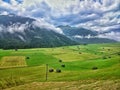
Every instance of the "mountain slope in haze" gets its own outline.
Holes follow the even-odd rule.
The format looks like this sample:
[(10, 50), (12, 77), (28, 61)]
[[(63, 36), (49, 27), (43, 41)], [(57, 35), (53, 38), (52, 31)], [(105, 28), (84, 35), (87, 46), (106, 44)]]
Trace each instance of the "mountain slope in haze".
[(90, 35), (93, 36), (97, 35), (97, 32), (94, 32), (83, 28), (73, 27), (72, 27), (68, 25), (66, 26), (57, 26), (62, 29), (64, 34), (68, 36), (73, 36), (77, 35), (84, 36)]
[(67, 25), (68, 26), (57, 26), (62, 29), (64, 34), (71, 39), (80, 43), (109, 43), (116, 42), (116, 41), (111, 39), (105, 38), (99, 38), (97, 37), (99, 33), (95, 31), (93, 31), (83, 28), (76, 27), (72, 27)]
[(69, 45), (78, 44), (74, 41), (73, 41), (65, 36), (61, 34), (55, 32), (49, 29), (39, 27), (34, 25), (33, 22), (37, 21), (34, 19), (29, 18), (25, 17), (18, 16), (14, 15), (0, 15), (0, 48), (5, 48), (3, 49), (12, 48), (25, 48), (42, 47), (52, 47), (65, 45)]

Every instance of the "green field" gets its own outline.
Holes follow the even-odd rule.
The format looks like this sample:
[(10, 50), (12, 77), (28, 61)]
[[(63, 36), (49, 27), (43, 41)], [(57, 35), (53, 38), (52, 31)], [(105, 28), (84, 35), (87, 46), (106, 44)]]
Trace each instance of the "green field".
[[(19, 49), (18, 51), (12, 50), (0, 50), (0, 90), (4, 89), (11, 90), (52, 90), (50, 89), (57, 90), (93, 90), (93, 88), (97, 88), (94, 90), (107, 90), (106, 87), (108, 87), (108, 90), (120, 90), (120, 43), (113, 43), (111, 44), (92, 44), (84, 45), (68, 46), (52, 48), (45, 48), (25, 49)], [(48, 64), (48, 69), (54, 69), (54, 72), (48, 72), (48, 78), (46, 82), (46, 64)], [(55, 69), (60, 69), (62, 73), (57, 73)], [(62, 67), (63, 63), (66, 67)], [(63, 60), (60, 63), (59, 60)], [(105, 84), (107, 85), (102, 85)]]

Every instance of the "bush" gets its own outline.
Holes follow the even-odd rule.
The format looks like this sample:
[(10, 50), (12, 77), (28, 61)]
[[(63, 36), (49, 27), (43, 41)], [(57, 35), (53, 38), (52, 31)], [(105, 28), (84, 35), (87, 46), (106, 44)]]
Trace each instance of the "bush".
[(49, 69), (49, 72), (54, 72), (54, 69)]
[(99, 69), (95, 66), (91, 69), (94, 70)]
[(60, 69), (56, 69), (56, 72), (59, 73), (62, 71)]
[(62, 64), (61, 67), (65, 67), (65, 64)]

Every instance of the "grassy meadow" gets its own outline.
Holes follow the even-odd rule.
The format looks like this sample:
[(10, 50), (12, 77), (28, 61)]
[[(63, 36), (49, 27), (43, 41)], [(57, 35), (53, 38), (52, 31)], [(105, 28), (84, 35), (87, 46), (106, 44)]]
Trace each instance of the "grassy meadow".
[[(99, 90), (120, 90), (120, 43), (112, 43), (110, 44), (93, 44), (83, 45), (67, 46), (51, 48), (43, 48), (23, 49), (18, 49), (18, 51), (12, 50), (0, 50), (0, 90), (6, 89), (7, 90)], [(48, 64), (48, 77), (46, 82), (46, 80), (46, 64)], [(60, 69), (61, 71), (60, 73), (56, 73), (56, 69)], [(49, 68), (54, 70), (53, 72), (49, 72)]]

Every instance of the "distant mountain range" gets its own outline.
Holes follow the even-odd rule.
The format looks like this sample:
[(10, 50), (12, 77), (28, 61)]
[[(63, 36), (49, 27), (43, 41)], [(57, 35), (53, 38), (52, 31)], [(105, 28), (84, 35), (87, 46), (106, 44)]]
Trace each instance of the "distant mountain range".
[(73, 45), (83, 43), (101, 43), (116, 42), (116, 41), (104, 38), (90, 38), (96, 36), (97, 36), (98, 32), (93, 31), (82, 28), (73, 27), (69, 26), (57, 26), (62, 29), (63, 33), (63, 34), (58, 33), (50, 29), (45, 28), (47, 27), (42, 28), (44, 27), (35, 26), (33, 23), (37, 20), (31, 18), (18, 16), (13, 14), (8, 14), (10, 15), (0, 15), (0, 48), (8, 49), (9, 48), (27, 48), (44, 47), (51, 47), (67, 45)]
[(69, 45), (78, 44), (74, 41), (73, 41), (67, 37), (61, 34), (55, 32), (51, 30), (49, 30), (45, 28), (41, 28), (34, 25), (33, 26), (33, 22), (36, 20), (34, 19), (23, 17), (18, 16), (14, 15), (1, 15), (0, 18), (0, 48), (5, 48), (3, 49), (12, 48), (26, 48), (43, 47), (52, 47), (65, 45)]
[(67, 25), (68, 26), (59, 26), (57, 27), (61, 28), (66, 36), (75, 41), (81, 43), (109, 43), (115, 42), (117, 41), (113, 40), (105, 38), (102, 38), (96, 37), (100, 34), (96, 31), (94, 31), (83, 28), (76, 27), (72, 27)]

